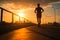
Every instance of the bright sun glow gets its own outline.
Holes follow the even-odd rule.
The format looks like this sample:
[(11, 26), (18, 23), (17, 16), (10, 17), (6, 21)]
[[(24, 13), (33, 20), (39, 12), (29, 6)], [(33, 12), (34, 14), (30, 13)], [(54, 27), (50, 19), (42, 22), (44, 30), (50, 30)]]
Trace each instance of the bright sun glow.
[(23, 21), (24, 21), (25, 16), (24, 11), (25, 10), (18, 10), (18, 15), (20, 16), (20, 20)]
[(24, 16), (25, 18), (24, 14), (19, 14), (21, 22), (22, 21), (24, 21)]
[(18, 15), (21, 17), (25, 17), (24, 12), (24, 10), (18, 10)]
[(24, 14), (20, 13), (19, 15), (20, 17), (24, 17)]

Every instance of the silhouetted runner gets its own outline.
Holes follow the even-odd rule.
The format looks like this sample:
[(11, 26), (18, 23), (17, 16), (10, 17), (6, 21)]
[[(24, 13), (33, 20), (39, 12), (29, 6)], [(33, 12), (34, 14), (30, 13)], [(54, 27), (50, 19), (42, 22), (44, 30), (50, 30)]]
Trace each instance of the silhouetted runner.
[(37, 8), (36, 6), (34, 13), (35, 11), (37, 18), (38, 26), (40, 26), (41, 22), (42, 11), (43, 12), (44, 11), (42, 7), (40, 7), (40, 4), (37, 4)]

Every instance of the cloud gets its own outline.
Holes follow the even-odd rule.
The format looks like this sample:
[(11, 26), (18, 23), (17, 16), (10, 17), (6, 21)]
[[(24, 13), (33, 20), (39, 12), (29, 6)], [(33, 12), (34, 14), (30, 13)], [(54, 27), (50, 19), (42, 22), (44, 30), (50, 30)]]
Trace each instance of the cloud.
[(60, 1), (60, 0), (0, 0), (0, 6), (1, 6), (8, 9), (8, 8), (13, 9), (17, 9), (15, 10), (19, 9), (23, 8), (21, 9), (26, 8), (30, 8), (28, 7), (33, 8), (35, 6), (36, 6), (37, 3), (39, 3), (44, 6), (49, 5), (47, 4), (55, 2)]
[(49, 3), (60, 1), (60, 0), (0, 0), (0, 3), (10, 3), (10, 2), (22, 4), (29, 4), (27, 5), (31, 4), (35, 4), (39, 3), (43, 5), (47, 5)]
[(55, 2), (60, 1), (60, 0), (0, 0), (0, 6), (4, 7), (2, 8), (11, 9), (18, 10), (19, 9), (30, 8), (28, 7), (33, 8), (35, 8), (36, 4), (39, 3), (44, 6), (49, 5), (47, 4)]

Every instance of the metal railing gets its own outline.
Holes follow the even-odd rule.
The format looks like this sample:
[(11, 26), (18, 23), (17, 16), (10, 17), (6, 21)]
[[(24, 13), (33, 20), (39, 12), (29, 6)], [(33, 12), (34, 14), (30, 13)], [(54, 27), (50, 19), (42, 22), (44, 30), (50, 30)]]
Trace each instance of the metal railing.
[[(13, 24), (14, 22), (14, 15), (19, 17), (19, 24), (20, 22), (20, 16), (12, 12), (5, 9), (1, 7), (0, 6), (1, 12), (1, 22), (3, 22), (3, 13), (4, 15), (3, 11), (4, 11), (8, 12), (12, 14), (12, 20), (11, 18)], [(24, 23), (27, 22), (33, 23), (27, 19), (23, 17), (24, 21), (23, 20)]]

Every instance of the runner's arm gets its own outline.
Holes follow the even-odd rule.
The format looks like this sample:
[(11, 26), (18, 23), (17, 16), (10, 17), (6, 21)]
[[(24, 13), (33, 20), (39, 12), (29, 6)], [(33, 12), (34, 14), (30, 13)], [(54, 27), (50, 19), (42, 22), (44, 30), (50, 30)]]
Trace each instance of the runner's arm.
[(42, 11), (40, 12), (44, 12), (44, 10), (45, 9), (41, 8)]

